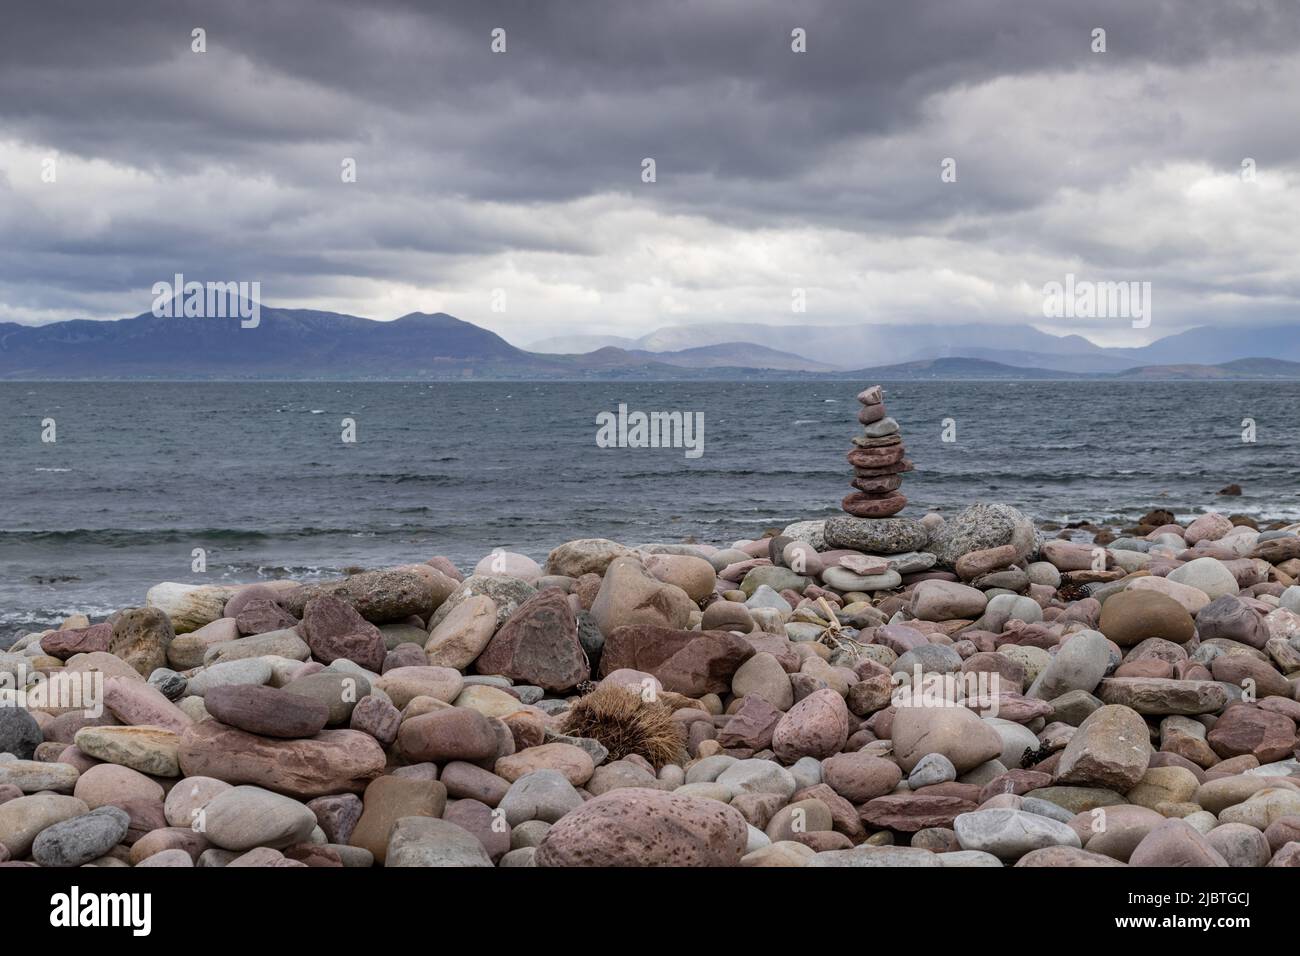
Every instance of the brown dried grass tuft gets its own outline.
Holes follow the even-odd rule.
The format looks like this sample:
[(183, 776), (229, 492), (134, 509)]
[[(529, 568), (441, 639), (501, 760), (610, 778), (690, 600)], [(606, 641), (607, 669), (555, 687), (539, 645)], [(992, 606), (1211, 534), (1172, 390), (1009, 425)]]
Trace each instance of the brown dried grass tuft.
[(609, 750), (610, 759), (618, 760), (635, 753), (646, 759), (657, 770), (666, 764), (679, 761), (684, 755), (684, 736), (681, 724), (672, 719), (672, 710), (661, 702), (645, 700), (639, 692), (616, 684), (602, 684), (573, 704), (566, 716), (563, 730), (568, 734), (597, 740)]

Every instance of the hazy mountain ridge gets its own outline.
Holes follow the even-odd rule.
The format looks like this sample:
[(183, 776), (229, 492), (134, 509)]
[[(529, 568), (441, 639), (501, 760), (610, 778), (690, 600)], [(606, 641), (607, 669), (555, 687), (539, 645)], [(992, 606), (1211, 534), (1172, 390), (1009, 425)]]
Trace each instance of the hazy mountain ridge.
[(531, 346), (542, 353), (580, 350), (584, 342), (655, 352), (736, 342), (752, 343), (843, 369), (960, 357), (979, 358), (1015, 366), (1056, 369), (1068, 372), (1116, 372), (1142, 365), (1192, 364), (1205, 365), (1263, 355), (1300, 362), (1300, 330), (1293, 325), (1223, 327), (1203, 326), (1176, 333), (1141, 347), (1103, 347), (1077, 334), (1058, 336), (1025, 325), (982, 323), (838, 326), (739, 324), (666, 326), (635, 339), (612, 336), (575, 336), (546, 339)]
[[(613, 379), (942, 378), (1069, 379), (1082, 377), (1163, 380), (1300, 379), (1300, 338), (1292, 328), (1246, 329), (1194, 329), (1138, 349), (1105, 349), (1077, 336), (1056, 337), (1030, 328), (979, 325), (907, 327), (901, 335), (885, 335), (878, 325), (836, 329), (727, 325), (707, 327), (710, 338), (777, 328), (782, 345), (796, 332), (812, 343), (832, 331), (841, 340), (833, 363), (807, 357), (808, 345), (798, 352), (737, 338), (665, 351), (607, 345), (582, 353), (541, 353), (518, 348), (496, 333), (443, 313), (412, 313), (387, 322), (336, 313), (263, 307), (257, 328), (241, 328), (238, 319), (168, 318), (148, 314), (112, 321), (75, 320), (36, 327), (0, 322), (0, 379), (378, 379)], [(850, 343), (873, 341), (889, 344), (872, 350), (868, 360), (849, 369), (845, 357), (855, 355)], [(652, 333), (645, 344), (669, 345), (686, 339), (685, 327), (672, 335)], [(1261, 341), (1272, 357), (1231, 354)], [(1185, 357), (1215, 349), (1221, 352), (1208, 362)], [(1170, 355), (1177, 361), (1150, 361), (1150, 355)], [(886, 359), (899, 351), (908, 353), (894, 362)], [(949, 340), (936, 341), (941, 329)], [(976, 337), (980, 344), (961, 344)]]

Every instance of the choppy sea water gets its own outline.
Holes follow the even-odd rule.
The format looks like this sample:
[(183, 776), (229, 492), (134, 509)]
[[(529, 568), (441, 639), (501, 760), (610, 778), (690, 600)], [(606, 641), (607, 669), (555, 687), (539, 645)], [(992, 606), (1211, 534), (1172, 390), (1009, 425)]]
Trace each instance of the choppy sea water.
[[(864, 383), (719, 383), (146, 383), (0, 383), (0, 636), (48, 625), (77, 610), (94, 615), (142, 602), (147, 588), (162, 580), (220, 583), (288, 576), (309, 579), (357, 566), (375, 566), (447, 555), (466, 569), (497, 546), (542, 559), (553, 545), (575, 537), (603, 536), (629, 543), (693, 540), (722, 544), (800, 519), (834, 516), (852, 474), (844, 456), (857, 429), (855, 393)], [(900, 424), (916, 471), (905, 476), (908, 513), (951, 512), (978, 500), (1005, 501), (1042, 520), (1129, 520), (1156, 506), (1187, 516), (1209, 509), (1300, 519), (1300, 383), (933, 382), (887, 385), (887, 407)], [(628, 410), (703, 412), (704, 454), (690, 459), (681, 448), (597, 448), (597, 414)], [(1217, 498), (1214, 492), (1232, 481), (1243, 486), (1241, 498)], [(356, 443), (341, 441), (344, 417), (356, 420)], [(207, 572), (191, 571), (195, 547), (206, 550)], [(54, 418), (56, 442), (42, 442), (42, 421)], [(1242, 441), (1244, 419), (1255, 422), (1255, 442)]]

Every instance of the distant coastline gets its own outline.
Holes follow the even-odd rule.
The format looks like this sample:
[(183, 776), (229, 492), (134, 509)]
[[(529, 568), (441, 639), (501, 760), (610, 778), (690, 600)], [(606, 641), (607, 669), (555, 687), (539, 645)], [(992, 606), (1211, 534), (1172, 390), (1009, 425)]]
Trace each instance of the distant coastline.
[[(842, 328), (808, 327), (806, 341), (796, 337), (796, 327), (755, 325), (737, 328), (683, 327), (588, 351), (568, 353), (532, 351), (516, 347), (497, 334), (449, 315), (414, 313), (388, 322), (334, 313), (264, 307), (257, 328), (242, 327), (238, 318), (142, 315), (111, 321), (72, 320), (38, 327), (0, 322), (0, 381), (211, 381), (218, 382), (281, 381), (578, 382), (733, 381), (794, 382), (877, 381), (1300, 381), (1300, 333), (1286, 325), (1257, 330), (1192, 329), (1139, 348), (1106, 349), (1078, 336), (1055, 337), (1026, 326), (962, 325), (944, 337), (928, 326), (890, 328), (866, 323)], [(750, 335), (748, 340), (715, 341), (729, 335)]]

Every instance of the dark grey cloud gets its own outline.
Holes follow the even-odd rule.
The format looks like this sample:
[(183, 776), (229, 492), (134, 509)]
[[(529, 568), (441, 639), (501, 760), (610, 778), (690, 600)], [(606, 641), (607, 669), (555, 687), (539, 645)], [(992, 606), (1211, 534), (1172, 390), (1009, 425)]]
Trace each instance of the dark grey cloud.
[[(386, 316), (427, 301), (527, 339), (571, 327), (617, 331), (715, 319), (787, 320), (790, 287), (810, 287), (826, 321), (937, 319), (973, 308), (987, 318), (1024, 321), (1033, 290), (1065, 269), (1159, 282), (1176, 322), (1288, 313), (1300, 278), (1277, 252), (1278, 214), (1293, 211), (1300, 136), (1284, 116), (1300, 71), (1300, 15), (1292, 4), (1219, 0), (882, 2), (741, 0), (422, 3), (301, 0), (108, 4), (88, 1), (25, 3), (9, 10), (0, 37), (0, 313), (26, 321), (129, 313), (151, 283), (176, 271), (262, 279), (267, 299)], [(1259, 160), (1261, 195), (1222, 196), (1245, 156)], [(489, 290), (508, 288), (518, 304), (504, 316), (485, 313)], [(41, 185), (39, 162), (57, 155), (59, 182)], [(939, 161), (957, 159), (958, 183), (939, 183)], [(358, 183), (339, 183), (342, 158), (357, 159)], [(808, 31), (808, 54), (790, 53), (790, 30)], [(193, 27), (207, 30), (208, 53), (189, 52)], [(490, 30), (507, 30), (508, 53), (490, 52)], [(640, 182), (640, 160), (657, 160), (658, 183)], [(1107, 30), (1107, 53), (1089, 51), (1092, 28)]]

